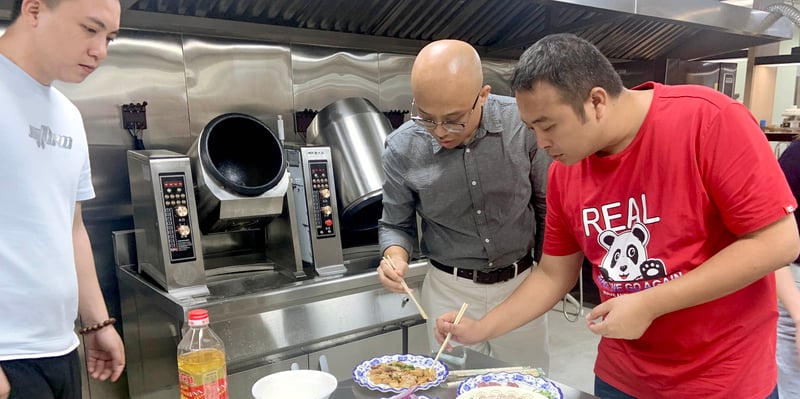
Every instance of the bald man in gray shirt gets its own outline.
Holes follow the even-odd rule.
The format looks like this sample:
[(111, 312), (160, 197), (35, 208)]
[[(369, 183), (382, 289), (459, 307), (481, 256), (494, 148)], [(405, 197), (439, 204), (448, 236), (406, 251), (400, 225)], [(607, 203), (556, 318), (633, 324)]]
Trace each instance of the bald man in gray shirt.
[[(379, 280), (389, 291), (404, 292), (399, 280), (407, 273), (409, 256), (416, 238), (416, 214), (421, 217), (421, 249), (431, 264), (423, 284), (421, 302), (425, 311), (434, 317), (460, 307), (463, 302), (469, 303), (466, 315), (477, 319), (508, 297), (530, 272), (541, 254), (544, 228), (546, 175), (551, 158), (537, 148), (535, 135), (522, 123), (514, 98), (490, 94), (491, 86), (484, 85), (480, 57), (468, 43), (454, 40), (441, 40), (424, 47), (415, 59), (411, 79), (414, 98), (410, 120), (388, 136), (383, 156), (385, 180), (383, 188), (383, 213), (380, 223), (380, 243), (383, 254), (393, 260), (395, 269), (382, 262), (378, 269)], [(549, 368), (547, 320), (545, 315), (505, 335), (472, 348), (510, 363)], [(439, 349), (430, 325), (428, 335), (431, 351)]]

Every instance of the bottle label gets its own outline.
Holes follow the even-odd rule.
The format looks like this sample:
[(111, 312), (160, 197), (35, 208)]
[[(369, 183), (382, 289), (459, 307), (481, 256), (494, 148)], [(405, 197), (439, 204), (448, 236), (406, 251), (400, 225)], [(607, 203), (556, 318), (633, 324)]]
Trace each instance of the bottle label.
[(201, 374), (194, 374), (181, 371), (179, 373), (181, 399), (228, 399), (226, 375), (225, 370), (220, 370), (214, 370)]

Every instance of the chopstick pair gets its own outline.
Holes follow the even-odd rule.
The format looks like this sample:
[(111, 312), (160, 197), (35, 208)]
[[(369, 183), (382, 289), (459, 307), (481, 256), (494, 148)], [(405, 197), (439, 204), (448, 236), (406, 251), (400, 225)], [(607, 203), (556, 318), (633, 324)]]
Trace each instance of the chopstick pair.
[[(400, 281), (403, 288), (406, 293), (412, 300), (418, 309), (419, 312), (423, 319), (427, 321), (428, 317), (421, 305), (417, 300), (410, 289), (402, 277)], [(384, 256), (383, 258), (392, 269), (396, 271), (397, 270), (391, 258)]]
[[(447, 335), (436, 355), (433, 361), (434, 365), (447, 345), (452, 336), (451, 332), (447, 334)], [(463, 303), (455, 319), (453, 324), (458, 324), (463, 316), (468, 306), (468, 303)]]
[(510, 366), (506, 367), (486, 368), (476, 369), (450, 370), (447, 377), (447, 380), (465, 379), (469, 377), (472, 377), (483, 374), (504, 372), (509, 373), (514, 373), (529, 374), (538, 377), (542, 376), (541, 370), (530, 366)]

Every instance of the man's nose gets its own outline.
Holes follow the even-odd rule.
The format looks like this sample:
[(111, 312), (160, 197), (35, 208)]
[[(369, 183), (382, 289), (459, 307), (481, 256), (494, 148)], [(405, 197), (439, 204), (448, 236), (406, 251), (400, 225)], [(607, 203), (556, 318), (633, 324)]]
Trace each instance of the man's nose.
[(549, 148), (552, 144), (551, 140), (547, 139), (543, 137), (539, 134), (537, 134), (536, 137), (537, 144), (539, 148), (545, 149)]
[(98, 62), (102, 62), (106, 57), (108, 53), (108, 42), (105, 38), (101, 38), (103, 39), (93, 41), (91, 46), (89, 50), (89, 55), (95, 58)]
[(449, 132), (446, 130), (442, 124), (437, 124), (431, 131), (432, 134), (438, 138), (442, 138), (446, 136)]

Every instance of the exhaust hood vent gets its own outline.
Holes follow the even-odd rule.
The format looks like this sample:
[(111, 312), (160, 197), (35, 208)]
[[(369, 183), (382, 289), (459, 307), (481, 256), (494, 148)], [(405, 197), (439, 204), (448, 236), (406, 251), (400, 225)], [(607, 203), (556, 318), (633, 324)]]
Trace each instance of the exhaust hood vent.
[[(780, 55), (756, 57), (754, 61), (755, 65), (772, 66), (800, 65), (800, 47), (792, 47), (790, 55)], [(800, 27), (800, 10), (793, 6), (780, 3), (782, 4), (773, 4), (767, 7), (766, 10), (774, 14), (787, 17), (791, 22)]]
[(517, 58), (527, 46), (549, 33), (572, 32), (595, 43), (609, 58), (617, 60), (694, 59), (791, 38), (793, 26), (788, 19), (768, 12), (728, 4), (713, 0), (565, 0), (555, 1), (533, 0), (433, 0), (429, 1), (389, 0), (122, 0), (124, 11), (122, 21), (125, 28), (230, 36), (271, 41), (333, 46), (378, 51), (414, 53), (429, 41), (445, 38), (460, 39), (474, 44), (483, 55), (499, 58)]

